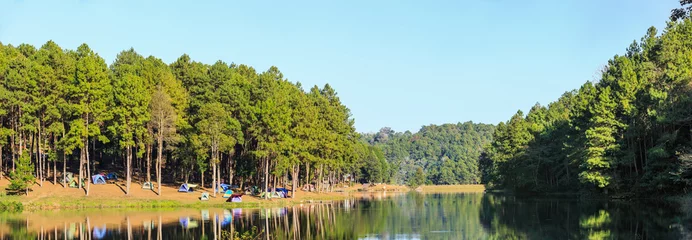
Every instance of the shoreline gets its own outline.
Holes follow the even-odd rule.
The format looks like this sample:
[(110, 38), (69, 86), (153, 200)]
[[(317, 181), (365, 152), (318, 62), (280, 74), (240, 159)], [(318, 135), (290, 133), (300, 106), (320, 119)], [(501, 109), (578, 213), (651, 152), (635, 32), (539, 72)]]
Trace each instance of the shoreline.
[[(16, 196), (8, 196), (0, 194), (0, 212), (32, 212), (44, 210), (77, 210), (100, 209), (168, 209), (187, 208), (191, 209), (212, 208), (239, 208), (246, 209), (272, 207), (288, 207), (303, 204), (322, 203), (334, 201), (340, 201), (357, 198), (377, 198), (394, 196), (414, 191), (410, 187), (398, 185), (389, 185), (381, 184), (363, 189), (361, 184), (341, 189), (337, 192), (327, 192), (323, 193), (296, 191), (296, 198), (275, 198), (267, 200), (254, 196), (244, 195), (242, 203), (230, 203), (218, 193), (216, 197), (212, 197), (207, 201), (200, 201), (199, 196), (207, 189), (201, 189), (193, 193), (177, 193), (172, 186), (161, 186), (166, 188), (163, 195), (159, 196), (150, 191), (139, 191), (129, 195), (122, 195), (117, 184), (100, 185), (96, 187), (92, 185), (92, 194), (84, 197), (82, 189), (69, 188), (65, 189), (58, 185), (44, 185), (44, 187), (37, 187), (27, 196), (20, 195)], [(482, 192), (486, 189), (481, 185), (431, 185), (422, 187), (422, 193), (445, 193)], [(4, 189), (4, 186), (0, 185), (0, 189)]]

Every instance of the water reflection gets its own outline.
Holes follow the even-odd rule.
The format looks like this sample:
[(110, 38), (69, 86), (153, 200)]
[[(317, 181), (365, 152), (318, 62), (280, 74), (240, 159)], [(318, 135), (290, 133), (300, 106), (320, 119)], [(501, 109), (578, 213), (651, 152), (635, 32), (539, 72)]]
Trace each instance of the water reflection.
[(230, 239), (234, 237), (252, 239), (622, 239), (685, 239), (690, 237), (691, 219), (671, 206), (649, 203), (584, 202), (560, 199), (517, 199), (513, 197), (478, 194), (422, 194), (413, 193), (395, 197), (371, 196), (335, 202), (305, 204), (289, 207), (258, 209), (215, 209), (135, 212), (107, 211), (74, 212), (66, 211), (0, 215), (0, 239)]

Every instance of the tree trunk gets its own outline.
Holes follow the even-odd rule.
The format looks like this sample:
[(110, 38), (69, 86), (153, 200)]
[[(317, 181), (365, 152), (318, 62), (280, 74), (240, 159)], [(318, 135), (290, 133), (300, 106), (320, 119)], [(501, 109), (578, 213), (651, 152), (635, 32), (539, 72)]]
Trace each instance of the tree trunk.
[[(16, 132), (12, 134), (10, 138), (11, 143), (10, 145), (11, 149), (11, 153), (12, 169), (11, 171), (14, 172), (15, 168), (15, 164), (16, 148), (15, 136)], [(14, 126), (13, 125), (13, 130), (14, 130)], [(16, 124), (12, 124), (14, 125)]]
[[(53, 161), (53, 185), (57, 184), (57, 155)], [(56, 152), (57, 154), (57, 151)]]
[(323, 164), (320, 164), (319, 169), (318, 187), (318, 192), (322, 192), (323, 184)]
[[(264, 188), (262, 192), (267, 192), (268, 186), (269, 177), (268, 175), (269, 165), (269, 161), (268, 157), (269, 156), (265, 157), (265, 162), (264, 179)], [(265, 199), (267, 199), (269, 197), (266, 193), (265, 195)]]
[(310, 163), (308, 162), (306, 162), (306, 174), (305, 185), (310, 184)]
[(299, 165), (294, 164), (292, 168), (293, 171), (292, 176), (292, 191), (291, 198), (295, 198), (295, 192), (298, 185), (299, 179), (298, 181), (299, 171)]
[(78, 188), (82, 188), (81, 182), (84, 175), (83, 167), (84, 163), (84, 153), (83, 149), (80, 149), (80, 155), (79, 172), (78, 177), (76, 180)]
[(215, 198), (216, 194), (216, 190), (215, 185), (217, 184), (216, 181), (216, 166), (214, 158), (214, 151), (212, 146), (211, 158), (211, 162), (210, 163), (212, 170), (212, 184), (211, 189), (213, 193), (212, 194)]
[(86, 176), (88, 179), (86, 182), (86, 195), (88, 196), (90, 189), (90, 182), (92, 181), (89, 181), (91, 177), (90, 165), (88, 149), (88, 136), (87, 139), (85, 146), (86, 148), (85, 153), (85, 157), (86, 165), (85, 163), (86, 171)]
[(157, 163), (156, 161), (157, 167), (157, 181), (158, 195), (161, 195), (161, 168), (162, 164), (163, 144), (163, 135), (159, 133), (158, 139), (157, 156)]
[(150, 167), (151, 159), (151, 145), (149, 144), (147, 144), (146, 149), (146, 155), (147, 153), (146, 160), (146, 182), (152, 183), (151, 182), (150, 176), (151, 177), (150, 171), (151, 165)]
[(132, 166), (131, 167), (132, 161), (132, 147), (130, 146), (129, 145), (126, 149), (126, 195), (129, 195), (130, 191), (131, 178)]
[[(85, 157), (87, 172), (87, 177), (91, 177), (90, 171), (90, 167), (89, 150), (88, 133), (87, 135), (85, 139), (85, 150), (84, 148)], [(87, 132), (88, 132), (89, 126), (89, 114), (87, 111), (86, 116), (86, 123), (85, 121), (86, 128), (85, 128)], [(88, 196), (90, 188), (90, 182), (92, 181), (86, 181), (86, 195)]]
[(43, 185), (45, 169), (44, 159), (41, 157), (40, 150), (40, 138), (38, 138), (38, 132), (36, 136), (34, 136), (34, 140), (36, 144), (36, 148), (33, 150), (36, 150), (36, 156), (38, 167), (39, 174), (38, 175), (39, 186), (42, 187)]
[(4, 178), (3, 177), (4, 170), (3, 166), (2, 149), (3, 147), (4, 146), (0, 145), (0, 179)]
[(66, 154), (63, 150), (63, 171), (62, 176), (63, 188), (65, 188), (67, 187), (67, 183), (65, 178), (66, 174), (66, 165), (67, 159)]
[(234, 173), (233, 164), (233, 158), (231, 152), (229, 152), (228, 157), (228, 166), (229, 164), (228, 170), (229, 176), (229, 180), (228, 184), (230, 185), (234, 185), (232, 184), (233, 182)]

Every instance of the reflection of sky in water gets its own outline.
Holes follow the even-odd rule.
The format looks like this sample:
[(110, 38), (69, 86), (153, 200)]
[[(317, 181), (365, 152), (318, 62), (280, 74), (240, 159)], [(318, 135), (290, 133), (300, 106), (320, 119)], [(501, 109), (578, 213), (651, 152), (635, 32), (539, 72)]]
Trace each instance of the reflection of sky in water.
[(94, 239), (156, 239), (199, 239), (204, 236), (211, 240), (223, 233), (238, 232), (242, 234), (255, 229), (251, 235), (266, 239), (263, 233), (270, 232), (270, 239), (495, 239), (633, 239), (683, 239), (690, 234), (690, 220), (672, 208), (653, 204), (640, 204), (593, 202), (582, 202), (570, 200), (518, 200), (512, 197), (477, 194), (434, 194), (422, 195), (412, 194), (387, 198), (382, 195), (367, 196), (367, 199), (350, 199), (346, 201), (319, 203), (261, 209), (188, 209), (152, 212), (129, 210), (123, 213), (117, 210), (98, 212), (81, 212), (33, 213), (18, 215), (0, 214), (0, 239), (36, 239), (40, 238), (77, 239), (90, 234)]

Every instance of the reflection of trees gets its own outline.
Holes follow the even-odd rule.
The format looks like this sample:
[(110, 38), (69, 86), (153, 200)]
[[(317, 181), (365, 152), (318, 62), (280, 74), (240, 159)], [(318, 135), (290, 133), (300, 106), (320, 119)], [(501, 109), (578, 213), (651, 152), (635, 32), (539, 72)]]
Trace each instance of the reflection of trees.
[(527, 200), (506, 196), (484, 195), (482, 201), (480, 216), (482, 225), (490, 234), (492, 239), (681, 239), (680, 233), (668, 231), (669, 225), (674, 224), (679, 215), (671, 207), (654, 204), (635, 204), (623, 202), (603, 202), (579, 201), (560, 199)]
[[(375, 236), (386, 239), (393, 238), (395, 234), (417, 236), (423, 239), (483, 239), (487, 236), (479, 224), (478, 210), (482, 194), (471, 194), (462, 196), (447, 194), (424, 195), (418, 194), (411, 194), (405, 197), (393, 198), (380, 201), (349, 201), (350, 206), (344, 206), (340, 203), (315, 205), (291, 208), (285, 215), (278, 216), (274, 215), (269, 218), (269, 234), (274, 239), (356, 239), (368, 236)], [(248, 229), (248, 226), (243, 226), (236, 222), (235, 227)]]
[[(405, 196), (384, 199), (380, 201), (351, 199), (350, 201), (257, 210), (238, 209), (220, 210), (202, 210), (200, 214), (181, 217), (162, 221), (161, 213), (134, 213), (107, 225), (107, 239), (193, 239), (226, 239), (232, 236), (243, 236), (254, 239), (356, 239), (368, 236), (386, 239), (399, 238), (444, 239), (684, 239), (689, 232), (689, 217), (678, 214), (670, 207), (651, 203), (641, 204), (614, 202), (591, 202), (557, 199), (518, 199), (513, 197), (477, 194), (425, 194), (411, 193)], [(45, 239), (51, 235), (69, 239), (87, 239), (95, 232), (94, 228), (105, 226), (98, 222), (98, 215), (51, 225), (35, 227), (37, 221), (19, 216), (0, 215), (0, 239)]]

